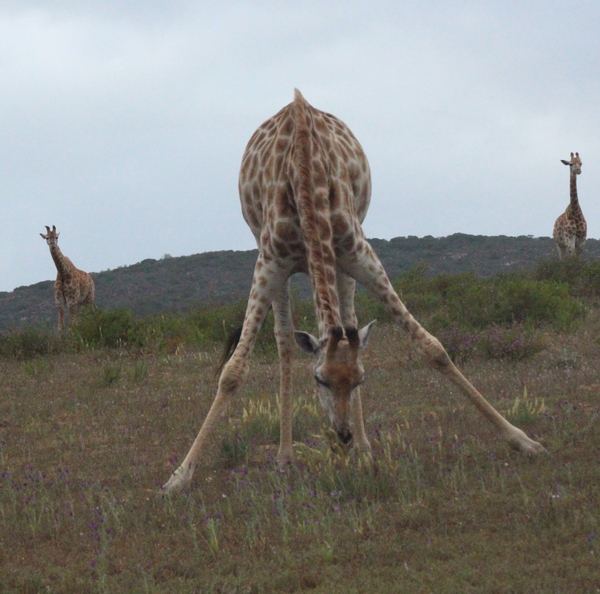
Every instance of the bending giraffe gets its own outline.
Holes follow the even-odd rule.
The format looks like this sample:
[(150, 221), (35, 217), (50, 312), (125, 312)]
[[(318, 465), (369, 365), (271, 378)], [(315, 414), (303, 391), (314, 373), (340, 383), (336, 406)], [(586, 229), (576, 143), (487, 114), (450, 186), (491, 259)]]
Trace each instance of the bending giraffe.
[(577, 177), (581, 172), (582, 162), (578, 153), (573, 154), (571, 151), (571, 161), (561, 160), (562, 164), (570, 166), (570, 202), (564, 213), (558, 217), (555, 223), (553, 233), (553, 237), (556, 243), (560, 259), (581, 255), (586, 240), (587, 232), (587, 224), (578, 201), (577, 188)]
[[(242, 331), (232, 356), (222, 369), (214, 402), (188, 454), (163, 488), (167, 492), (176, 492), (189, 485), (200, 456), (231, 399), (247, 376), (250, 356), (258, 333), (272, 304), (275, 318), (275, 333), (280, 361), (280, 443), (277, 459), (281, 465), (292, 460), (292, 363), (295, 343), (315, 356), (314, 374), (321, 403), (329, 415), (331, 426), (342, 449), (348, 450), (354, 443), (362, 453), (371, 451), (364, 427), (359, 386), (365, 377), (358, 353), (367, 345), (373, 322), (358, 330), (354, 306), (355, 281), (359, 282), (380, 299), (392, 319), (408, 334), (416, 348), (431, 366), (450, 378), (494, 426), (499, 434), (514, 448), (530, 456), (544, 452), (544, 448), (502, 417), (454, 366), (442, 345), (413, 318), (395, 292), (378, 258), (366, 240), (361, 225), (369, 205), (371, 189), (370, 169), (362, 147), (345, 124), (335, 117), (311, 107), (296, 89), (294, 101), (258, 128), (250, 140), (243, 156), (239, 180), (239, 189), (243, 215), (255, 236), (259, 250)], [(288, 284), (289, 276), (298, 272), (308, 273), (311, 280), (319, 333), (316, 337), (293, 329)]]
[(40, 233), (41, 237), (45, 240), (50, 248), (50, 252), (57, 269), (57, 277), (54, 284), (55, 298), (55, 303), (58, 310), (58, 329), (62, 330), (64, 326), (65, 305), (69, 313), (68, 325), (71, 326), (76, 320), (79, 306), (94, 305), (95, 291), (94, 281), (88, 273), (78, 269), (74, 266), (70, 259), (63, 255), (58, 245), (58, 235), (54, 225), (51, 230), (46, 226), (47, 231), (46, 235)]

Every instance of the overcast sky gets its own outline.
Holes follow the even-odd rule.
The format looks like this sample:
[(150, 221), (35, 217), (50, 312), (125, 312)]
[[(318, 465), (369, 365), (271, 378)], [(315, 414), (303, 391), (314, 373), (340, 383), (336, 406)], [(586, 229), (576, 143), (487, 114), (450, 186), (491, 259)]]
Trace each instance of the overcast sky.
[(40, 232), (56, 224), (62, 250), (80, 268), (93, 273), (169, 254), (177, 256), (217, 250), (255, 248), (253, 238), (241, 216), (236, 184), (244, 147), (256, 127), (292, 100), (295, 86), (312, 105), (345, 120), (364, 147), (372, 168), (373, 197), (365, 225), (366, 237), (445, 236), (452, 234), (551, 236), (554, 221), (566, 208), (569, 196), (569, 170), (559, 162), (578, 150), (584, 163), (577, 185), (590, 236), (600, 238), (600, 5), (597, 1), (560, 2), (488, 1), (243, 1), (198, 2), (146, 0), (0, 1), (0, 198), (3, 212), (0, 239), (0, 291), (55, 278), (55, 268)]

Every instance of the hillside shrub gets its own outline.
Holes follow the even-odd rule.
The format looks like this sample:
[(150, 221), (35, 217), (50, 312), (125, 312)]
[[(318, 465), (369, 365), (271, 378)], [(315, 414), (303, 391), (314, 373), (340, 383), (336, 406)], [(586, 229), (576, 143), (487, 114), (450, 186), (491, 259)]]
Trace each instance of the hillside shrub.
[(128, 309), (117, 309), (110, 311), (90, 308), (81, 314), (73, 330), (73, 334), (85, 345), (91, 347), (107, 347), (111, 348), (131, 345), (141, 346), (145, 343), (142, 325), (133, 312)]
[(439, 332), (437, 337), (441, 342), (453, 362), (462, 364), (471, 359), (478, 350), (479, 343), (481, 336), (478, 332), (465, 331), (455, 325), (454, 327), (443, 329)]
[(468, 274), (451, 275), (441, 274), (434, 277), (428, 276), (428, 267), (424, 263), (415, 267), (392, 283), (394, 288), (411, 313), (417, 317), (427, 316), (443, 307), (449, 289), (454, 287), (457, 292), (462, 285), (471, 283), (476, 278), (474, 274)]
[[(562, 261), (554, 260), (544, 261), (531, 273), (516, 273), (482, 279), (472, 273), (428, 275), (427, 265), (418, 265), (392, 283), (412, 314), (429, 330), (438, 336), (454, 360), (464, 362), (477, 353), (491, 357), (518, 358), (528, 356), (537, 348), (530, 340), (528, 332), (542, 325), (550, 325), (558, 329), (569, 329), (586, 311), (582, 300), (594, 295), (600, 296), (600, 263), (573, 259)], [(61, 336), (49, 328), (32, 328), (16, 330), (0, 335), (0, 356), (26, 358), (84, 345), (93, 348), (142, 348), (156, 351), (177, 352), (180, 347), (204, 348), (224, 344), (231, 332), (242, 324), (247, 303), (243, 300), (232, 304), (217, 304), (199, 307), (185, 313), (171, 312), (140, 317), (128, 309), (82, 311), (79, 320), (71, 332)], [(359, 327), (376, 318), (383, 324), (390, 320), (381, 304), (365, 291), (358, 291), (355, 301)], [(294, 291), (292, 295), (295, 328), (316, 334), (317, 330), (312, 299), (300, 299)], [(272, 358), (277, 352), (274, 336), (274, 315), (270, 312), (258, 337), (255, 352)]]
[(530, 330), (520, 323), (515, 323), (510, 327), (493, 326), (487, 329), (481, 334), (478, 342), (479, 350), (485, 358), (494, 359), (505, 359), (511, 361), (519, 361), (531, 357), (544, 349), (544, 342)]
[(200, 307), (184, 315), (189, 332), (188, 336), (192, 344), (200, 347), (205, 346), (210, 343), (221, 343), (225, 340), (232, 330), (242, 324), (246, 307), (246, 302), (240, 301), (234, 304), (215, 304), (211, 306), (206, 306)]
[(478, 355), (488, 359), (503, 359), (513, 361), (519, 361), (531, 357), (545, 348), (544, 342), (535, 331), (521, 323), (516, 322), (508, 327), (494, 325), (477, 332), (467, 331), (456, 326), (442, 330), (438, 333), (438, 337), (442, 343), (452, 360), (456, 363), (462, 364)]
[(547, 322), (561, 328), (567, 327), (585, 312), (580, 301), (570, 296), (568, 286), (560, 283), (530, 279), (517, 275), (507, 275), (485, 280), (485, 284), (489, 289), (485, 296), (489, 300), (471, 301), (472, 294), (467, 296), (468, 302), (466, 324), (477, 322), (479, 327), (491, 325), (509, 326), (515, 323), (521, 323), (537, 325)]
[(54, 330), (48, 327), (29, 327), (24, 329), (12, 329), (5, 333), (0, 333), (0, 356), (25, 360), (39, 356), (43, 356), (63, 351), (68, 345), (68, 337), (64, 335), (60, 335)]
[(380, 301), (367, 294), (366, 292), (362, 292), (357, 294), (355, 302), (355, 309), (357, 317), (359, 329), (372, 321), (376, 320), (382, 323), (389, 321), (389, 316)]
[(547, 258), (540, 261), (532, 271), (531, 275), (535, 280), (550, 281), (563, 284), (573, 285), (581, 274), (582, 270), (585, 265), (584, 261), (579, 258), (568, 258), (561, 260), (554, 258)]
[(570, 295), (568, 285), (551, 280), (537, 280), (516, 274), (480, 279), (473, 272), (454, 275), (441, 274), (434, 277), (427, 277), (425, 268), (419, 267), (396, 281), (394, 286), (412, 314), (434, 331), (457, 327), (473, 331), (482, 329), (491, 325), (509, 327), (515, 323), (538, 326), (543, 323), (549, 323), (561, 328), (569, 327), (575, 320), (584, 315), (585, 311), (582, 302)]
[[(198, 348), (204, 348), (209, 345), (224, 344), (232, 331), (241, 326), (243, 322), (247, 303), (243, 301), (233, 304), (216, 304), (212, 306), (205, 306), (198, 308), (179, 317), (183, 324), (181, 335), (182, 342)], [(262, 329), (258, 336), (255, 348), (259, 353), (271, 353), (276, 351), (273, 329), (273, 321), (272, 314), (268, 314)]]
[(600, 261), (586, 261), (579, 258), (567, 258), (562, 260), (554, 259), (545, 259), (540, 261), (532, 273), (532, 277), (537, 280), (546, 281), (550, 281), (567, 285), (571, 295), (579, 297), (591, 297), (596, 298), (600, 297)]

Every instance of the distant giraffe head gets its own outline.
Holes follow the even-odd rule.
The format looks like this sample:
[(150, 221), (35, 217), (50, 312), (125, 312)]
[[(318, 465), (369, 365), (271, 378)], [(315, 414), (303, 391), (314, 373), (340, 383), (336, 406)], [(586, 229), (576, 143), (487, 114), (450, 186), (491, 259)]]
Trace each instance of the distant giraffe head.
[(577, 151), (575, 154), (571, 151), (570, 157), (570, 161), (562, 160), (560, 161), (565, 165), (569, 165), (573, 174), (580, 175), (581, 171), (582, 162)]
[(331, 422), (331, 427), (334, 431), (342, 449), (346, 451), (352, 446), (353, 436), (350, 428), (351, 404), (355, 389), (364, 381), (364, 370), (358, 356), (360, 350), (366, 346), (372, 329), (375, 322), (372, 322), (359, 331), (355, 328), (330, 327), (327, 336), (319, 340), (307, 332), (295, 331), (295, 338), (298, 345), (305, 351), (315, 356), (314, 376), (318, 386), (319, 399)]
[(53, 224), (52, 230), (47, 226), (45, 226), (47, 230), (47, 234), (40, 233), (41, 237), (46, 240), (46, 241), (49, 246), (58, 245), (58, 238), (60, 233), (56, 231), (56, 228)]

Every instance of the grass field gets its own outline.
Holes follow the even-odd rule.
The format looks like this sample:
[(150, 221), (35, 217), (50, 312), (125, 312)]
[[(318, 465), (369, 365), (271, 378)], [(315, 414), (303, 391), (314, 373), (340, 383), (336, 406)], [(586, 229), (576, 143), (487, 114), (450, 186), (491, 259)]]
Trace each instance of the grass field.
[(473, 356), (460, 368), (500, 411), (548, 449), (550, 455), (533, 461), (520, 456), (495, 438), (489, 425), (441, 375), (424, 367), (411, 352), (401, 332), (392, 326), (379, 325), (364, 357), (367, 379), (363, 392), (367, 429), (375, 454), (374, 462), (330, 453), (322, 436), (324, 419), (316, 405), (310, 358), (299, 353), (296, 368), (296, 463), (282, 472), (274, 464), (278, 431), (275, 395), (278, 387), (277, 361), (266, 353), (254, 355), (250, 378), (237, 398), (189, 492), (163, 500), (154, 496), (187, 452), (216, 392), (217, 349), (146, 355), (115, 349), (81, 350), (23, 360), (0, 359), (0, 591), (4, 593), (255, 593), (270, 592), (359, 593), (459, 593), (600, 592), (600, 378), (598, 374), (600, 315), (595, 309), (570, 333), (536, 329), (544, 349), (521, 362)]

